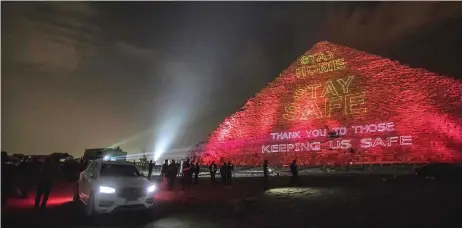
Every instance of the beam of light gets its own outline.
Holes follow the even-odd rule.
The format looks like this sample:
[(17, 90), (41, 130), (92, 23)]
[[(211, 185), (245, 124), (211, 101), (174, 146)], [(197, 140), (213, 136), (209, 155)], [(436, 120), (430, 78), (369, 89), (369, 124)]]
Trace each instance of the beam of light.
[[(157, 160), (156, 161), (163, 155), (169, 154), (171, 159), (171, 157), (184, 157), (184, 153), (185, 154), (192, 148), (188, 147), (183, 147), (179, 148), (171, 148), (166, 151), (164, 151), (164, 153), (157, 156), (158, 155), (154, 154)], [(180, 154), (182, 155), (174, 156), (174, 155), (176, 154)]]
[[(153, 149), (154, 153), (153, 160), (156, 161), (163, 155), (172, 148), (172, 143), (180, 141), (179, 136), (182, 132), (182, 127), (186, 126), (190, 121), (193, 113), (197, 111), (193, 105), (197, 100), (200, 91), (195, 86), (196, 83), (194, 75), (191, 75), (191, 72), (186, 65), (169, 63), (167, 66), (166, 71), (166, 75), (171, 75), (171, 85), (165, 89), (169, 89), (162, 95), (166, 98), (164, 108), (159, 110), (159, 115), (156, 124), (156, 128)], [(189, 74), (186, 77), (185, 74)]]
[(152, 132), (154, 128), (152, 127), (150, 127), (132, 136), (122, 140), (108, 147), (109, 148), (115, 148), (124, 144), (126, 144), (139, 138), (147, 134)]
[[(132, 154), (128, 154), (126, 157), (128, 161), (132, 160), (136, 160), (142, 158), (145, 154), (149, 161), (150, 159), (148, 158), (153, 158), (155, 157), (157, 159), (153, 159), (153, 161), (158, 161), (161, 156), (167, 154), (167, 153), (172, 155), (177, 154), (185, 154), (185, 152), (187, 152), (192, 148), (190, 147), (181, 147), (179, 148), (171, 148), (167, 150), (164, 151), (164, 153), (158, 155), (157, 156), (155, 152), (148, 152)], [(119, 158), (117, 157), (110, 157), (113, 158)]]
[[(182, 152), (187, 152), (189, 148), (183, 150), (182, 148), (176, 149), (174, 144), (185, 140), (179, 137), (184, 133), (182, 129), (197, 117), (198, 110), (201, 104), (200, 99), (206, 89), (204, 87), (207, 83), (196, 79), (198, 78), (194, 75), (187, 65), (182, 62), (176, 62), (176, 60), (166, 60), (163, 65), (164, 69), (161, 69), (162, 72), (157, 72), (161, 75), (165, 76), (165, 86), (160, 90), (156, 90), (156, 96), (162, 103), (156, 107), (156, 111), (153, 123), (148, 129), (143, 130), (112, 145), (108, 148), (114, 148), (118, 146), (123, 147), (128, 144), (150, 134), (150, 140), (143, 146), (139, 145), (142, 149), (149, 160), (157, 161), (166, 153), (175, 153), (178, 149)], [(131, 160), (141, 158), (143, 154), (135, 154), (131, 153), (127, 156), (127, 160)]]
[(186, 116), (183, 116), (181, 112), (179, 112), (175, 115), (171, 117), (160, 126), (159, 130), (159, 134), (158, 134), (156, 139), (155, 139), (153, 160), (156, 161), (170, 148), (173, 141), (174, 141), (180, 130), (181, 125), (184, 123)]

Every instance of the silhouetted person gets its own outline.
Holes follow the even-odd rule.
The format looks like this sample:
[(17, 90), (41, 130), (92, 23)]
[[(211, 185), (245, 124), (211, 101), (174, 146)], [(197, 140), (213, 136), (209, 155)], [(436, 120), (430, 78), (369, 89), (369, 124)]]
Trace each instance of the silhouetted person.
[(295, 161), (294, 159), (290, 166), (290, 171), (292, 175), (290, 180), (290, 184), (293, 185), (297, 185), (297, 186), (299, 185), (298, 174), (298, 168), (296, 163), (296, 159)]
[(168, 171), (167, 175), (168, 179), (168, 188), (169, 190), (173, 190), (174, 188), (176, 176), (178, 175), (178, 164), (176, 164), (175, 160), (172, 160), (171, 164), (168, 167)]
[(21, 189), (22, 197), (24, 198), (28, 198), (28, 194), (31, 187), (32, 181), (33, 169), (32, 171), (33, 165), (31, 162), (27, 162), (26, 159), (23, 159), (20, 163), (18, 167), (19, 172), (20, 172), (22, 180), (21, 183)]
[(228, 164), (224, 163), (223, 164), (220, 168), (220, 172), (222, 184), (226, 187), (227, 182), (226, 177), (227, 179), (227, 165)]
[(209, 165), (209, 170), (211, 178), (211, 182), (212, 184), (216, 183), (216, 181), (215, 176), (218, 169), (217, 165), (213, 162)]
[(164, 177), (167, 175), (169, 166), (167, 158), (164, 162), (164, 163), (161, 168), (161, 176)]
[(183, 163), (182, 175), (181, 179), (182, 191), (186, 191), (188, 187), (192, 181), (191, 178), (192, 180), (193, 165), (189, 163), (189, 160), (188, 160)]
[(232, 176), (233, 166), (230, 161), (229, 163), (228, 161), (226, 172), (226, 180), (227, 184), (226, 184), (228, 188), (230, 188), (232, 184)]
[(179, 172), (181, 169), (182, 164), (180, 160), (179, 162), (176, 163), (176, 168), (177, 172), (176, 170), (177, 176), (183, 175), (182, 174), (182, 172)]
[(148, 166), (148, 179), (152, 178), (151, 177), (154, 165), (151, 159)]
[(164, 163), (161, 168), (161, 175), (163, 184), (163, 188), (166, 189), (168, 186), (168, 175), (167, 177), (169, 168), (169, 166), (167, 158), (164, 162)]
[(85, 163), (83, 159), (81, 159), (79, 163), (79, 175), (81, 171), (82, 172), (84, 169), (85, 171)]
[[(57, 165), (55, 161), (55, 158), (51, 157), (47, 157), (44, 164), (42, 167), (36, 192), (35, 207), (35, 208), (39, 207), (39, 206), (41, 202), (41, 208), (45, 208), (54, 181), (55, 175), (57, 173), (58, 169)], [(43, 198), (42, 200), (42, 196), (43, 194)]]
[(2, 150), (1, 155), (1, 196), (2, 210), (5, 205), (6, 205), (7, 199), (13, 188), (13, 180), (14, 170), (13, 166), (12, 166), (7, 163), (8, 161), (8, 156), (6, 152)]
[(263, 182), (263, 186), (264, 190), (268, 190), (269, 188), (269, 171), (268, 160), (264, 160), (263, 169), (263, 173), (264, 177)]
[(198, 176), (200, 172), (200, 166), (199, 162), (196, 162), (194, 169), (194, 184), (196, 184), (197, 186), (198, 182)]
[(186, 172), (186, 176), (187, 176), (186, 180), (189, 180), (185, 183), (187, 183), (187, 187), (188, 186), (192, 185), (193, 181), (194, 170), (196, 170), (196, 167), (195, 167), (193, 162), (189, 162), (188, 172)]

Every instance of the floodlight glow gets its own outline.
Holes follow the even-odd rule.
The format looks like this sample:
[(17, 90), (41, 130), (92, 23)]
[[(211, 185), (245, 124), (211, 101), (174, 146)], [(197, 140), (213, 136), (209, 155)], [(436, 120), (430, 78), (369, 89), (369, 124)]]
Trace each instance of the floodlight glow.
[[(164, 91), (159, 91), (161, 96), (166, 99), (164, 103), (163, 108), (159, 108), (154, 121), (155, 130), (154, 131), (153, 149), (154, 153), (153, 160), (158, 160), (166, 153), (172, 151), (172, 148), (178, 147), (174, 143), (178, 142), (178, 138), (182, 135), (187, 128), (186, 125), (196, 118), (199, 110), (198, 104), (201, 104), (201, 97), (204, 93), (204, 85), (207, 84), (197, 80), (197, 76), (193, 74), (194, 70), (190, 69), (189, 65), (182, 62), (170, 61), (166, 61), (167, 63), (164, 69), (160, 69), (161, 73), (170, 77)], [(188, 76), (184, 77), (186, 73)]]
[(109, 160), (110, 157), (109, 156), (105, 156), (104, 155), (103, 160)]
[(162, 141), (158, 143), (157, 142), (156, 147), (154, 152), (154, 156), (153, 160), (155, 161), (159, 161), (158, 160), (161, 156), (162, 155), (165, 153), (166, 146), (164, 141)]
[(187, 118), (187, 110), (182, 110), (174, 112), (172, 111), (172, 115), (169, 115), (159, 128), (157, 130), (157, 137), (154, 142), (155, 142), (154, 147), (154, 155), (153, 160), (158, 161), (161, 156), (167, 151), (171, 148), (172, 144), (179, 133), (181, 127), (185, 121), (185, 118)]

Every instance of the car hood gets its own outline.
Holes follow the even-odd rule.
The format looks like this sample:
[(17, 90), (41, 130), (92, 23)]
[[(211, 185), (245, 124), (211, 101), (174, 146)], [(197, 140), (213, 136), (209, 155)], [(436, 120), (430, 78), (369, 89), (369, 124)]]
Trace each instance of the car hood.
[(143, 177), (103, 177), (99, 179), (99, 184), (105, 186), (118, 188), (123, 187), (146, 187), (151, 185), (152, 183), (145, 178)]

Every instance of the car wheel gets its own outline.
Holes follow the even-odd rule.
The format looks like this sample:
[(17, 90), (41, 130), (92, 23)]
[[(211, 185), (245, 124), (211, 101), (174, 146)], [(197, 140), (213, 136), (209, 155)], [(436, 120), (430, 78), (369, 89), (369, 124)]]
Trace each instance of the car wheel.
[(87, 217), (91, 217), (95, 215), (94, 204), (94, 197), (92, 192), (89, 197), (88, 201), (85, 208), (85, 214)]

